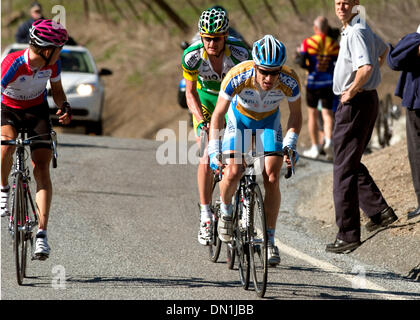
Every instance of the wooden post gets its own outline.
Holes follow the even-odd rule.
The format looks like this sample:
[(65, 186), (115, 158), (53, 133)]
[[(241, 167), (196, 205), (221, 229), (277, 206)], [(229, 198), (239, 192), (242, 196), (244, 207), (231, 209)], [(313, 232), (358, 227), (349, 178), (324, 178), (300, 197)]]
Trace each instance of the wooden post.
[(168, 16), (179, 28), (180, 30), (184, 32), (188, 32), (189, 28), (189, 27), (175, 11), (163, 0), (154, 0), (154, 1)]

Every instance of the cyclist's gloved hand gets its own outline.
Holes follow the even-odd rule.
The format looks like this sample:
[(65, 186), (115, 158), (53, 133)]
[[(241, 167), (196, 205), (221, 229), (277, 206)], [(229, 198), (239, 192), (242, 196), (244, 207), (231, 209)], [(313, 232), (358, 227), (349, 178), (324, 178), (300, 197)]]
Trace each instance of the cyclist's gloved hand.
[[(59, 122), (63, 124), (69, 124), (72, 118), (72, 109), (70, 105), (66, 100), (58, 110), (56, 114), (59, 116)], [(64, 116), (65, 115), (67, 116)]]
[(298, 162), (299, 156), (299, 155), (296, 149), (297, 144), (298, 136), (299, 135), (294, 132), (288, 131), (284, 139), (283, 140), (283, 148), (287, 147), (293, 150), (293, 154), (295, 159), (294, 163), (296, 164)]
[(210, 166), (212, 170), (217, 170), (218, 168), (221, 157), (221, 141), (217, 139), (215, 140), (210, 140), (208, 144), (208, 152), (210, 160)]
[(197, 135), (200, 136), (201, 136), (201, 133), (203, 129), (204, 131), (206, 127), (207, 129), (207, 122), (204, 120), (202, 120), (202, 122), (201, 120), (197, 126)]

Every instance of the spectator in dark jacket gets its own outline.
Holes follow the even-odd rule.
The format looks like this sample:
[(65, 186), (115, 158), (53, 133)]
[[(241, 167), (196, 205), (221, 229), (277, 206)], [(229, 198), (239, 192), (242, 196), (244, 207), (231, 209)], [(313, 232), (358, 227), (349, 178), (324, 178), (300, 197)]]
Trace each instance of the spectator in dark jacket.
[(34, 21), (43, 18), (42, 11), (42, 6), (37, 2), (33, 2), (30, 7), (30, 14), (31, 18), (26, 21), (19, 26), (17, 31), (15, 35), (15, 39), (17, 43), (24, 43), (28, 44), (29, 42), (29, 30), (31, 27)]
[(417, 208), (408, 213), (408, 220), (420, 214), (420, 24), (416, 33), (409, 34), (401, 39), (394, 48), (392, 46), (387, 58), (387, 62), (391, 69), (398, 71), (402, 71), (394, 94), (402, 99), (402, 106), (406, 108), (406, 129), (408, 154), (411, 170), (414, 188), (417, 198)]

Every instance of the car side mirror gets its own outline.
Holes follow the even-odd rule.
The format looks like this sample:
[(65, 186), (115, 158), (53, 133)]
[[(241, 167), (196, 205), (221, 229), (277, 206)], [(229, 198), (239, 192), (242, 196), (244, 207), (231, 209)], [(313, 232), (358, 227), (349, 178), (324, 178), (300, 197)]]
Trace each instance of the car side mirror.
[(111, 75), (114, 73), (110, 70), (105, 68), (101, 68), (103, 69), (100, 69), (99, 74), (99, 76), (104, 76)]

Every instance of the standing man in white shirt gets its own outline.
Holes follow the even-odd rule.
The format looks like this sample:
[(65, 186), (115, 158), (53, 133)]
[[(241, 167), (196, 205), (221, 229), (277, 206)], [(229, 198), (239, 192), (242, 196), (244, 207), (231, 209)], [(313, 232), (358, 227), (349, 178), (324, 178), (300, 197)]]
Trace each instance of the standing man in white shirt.
[(334, 72), (333, 85), (333, 90), (335, 94), (340, 96), (340, 102), (335, 115), (335, 124), (333, 134), (334, 156), (333, 183), (333, 193), (337, 225), (339, 229), (335, 242), (327, 245), (326, 251), (337, 253), (349, 252), (360, 246), (360, 207), (370, 219), (366, 226), (367, 231), (373, 231), (380, 227), (384, 227), (398, 219), (393, 210), (388, 205), (367, 169), (361, 162), (362, 155), (371, 137), (378, 111), (378, 95), (376, 89), (381, 80), (380, 67), (385, 60), (388, 50), (386, 45), (370, 28), (356, 10), (360, 0), (335, 0), (335, 13), (343, 25), (339, 53)]

